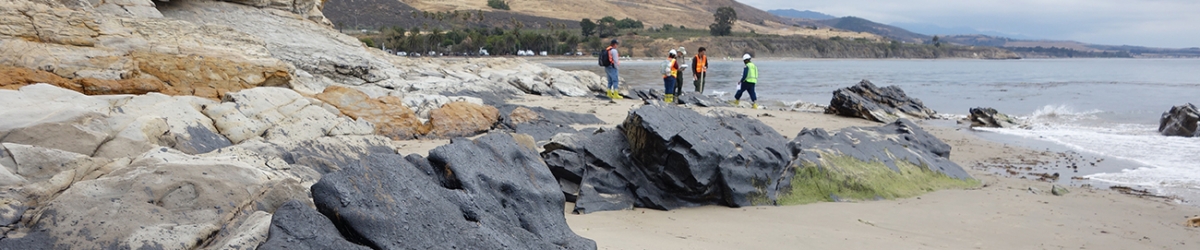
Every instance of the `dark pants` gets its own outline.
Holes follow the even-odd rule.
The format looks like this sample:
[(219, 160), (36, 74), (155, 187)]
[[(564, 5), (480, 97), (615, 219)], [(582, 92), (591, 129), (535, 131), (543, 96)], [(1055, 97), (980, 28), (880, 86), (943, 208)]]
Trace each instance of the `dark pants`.
[(707, 72), (701, 72), (693, 82), (693, 84), (695, 88), (695, 92), (702, 93), (703, 91), (703, 84), (705, 84), (701, 81), (705, 78)]
[(682, 70), (678, 71), (678, 75), (676, 76), (676, 80), (675, 89), (674, 93), (680, 94), (683, 93), (683, 84), (684, 80), (682, 76), (684, 74)]
[(675, 94), (675, 88), (677, 81), (675, 77), (673, 76), (669, 76), (665, 78), (664, 79), (664, 85), (666, 94)]
[(751, 99), (755, 103), (757, 99), (755, 88), (756, 83), (742, 83), (741, 88), (737, 91), (735, 95), (735, 99), (740, 100), (741, 97), (744, 91), (748, 91)]

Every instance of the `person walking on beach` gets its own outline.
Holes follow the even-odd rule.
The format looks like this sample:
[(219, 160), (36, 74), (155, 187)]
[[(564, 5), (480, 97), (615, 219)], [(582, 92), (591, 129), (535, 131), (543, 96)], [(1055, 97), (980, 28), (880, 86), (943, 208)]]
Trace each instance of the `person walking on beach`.
[(678, 53), (674, 50), (670, 50), (668, 57), (668, 61), (664, 63), (662, 69), (665, 91), (666, 93), (664, 99), (665, 103), (670, 103), (674, 102), (675, 92), (675, 86), (677, 82), (676, 77), (679, 73), (679, 65), (676, 59)]
[(751, 61), (751, 54), (744, 54), (743, 59), (745, 66), (742, 77), (738, 85), (739, 87), (735, 95), (734, 105), (737, 106), (740, 104), (740, 99), (744, 91), (748, 91), (752, 102), (752, 109), (758, 109), (755, 87), (758, 81), (758, 69)]
[(606, 48), (600, 57), (599, 65), (604, 66), (608, 81), (608, 86), (607, 96), (611, 99), (623, 99), (619, 92), (619, 73), (618, 69), (619, 63), (619, 54), (617, 49), (619, 45), (618, 40), (614, 39), (610, 42), (610, 46)]
[[(682, 84), (684, 81), (683, 74), (683, 70), (678, 70), (675, 76), (676, 78), (675, 89), (674, 93), (677, 95), (683, 93)], [(678, 63), (681, 69), (687, 69), (688, 65), (686, 61), (686, 57), (687, 53), (684, 46), (683, 48), (682, 46), (677, 49), (677, 53), (676, 58), (678, 59), (682, 59), (685, 61), (682, 63)]]
[(695, 92), (702, 94), (704, 89), (704, 80), (705, 80), (708, 63), (706, 55), (706, 48), (700, 47), (697, 54), (692, 60), (692, 66), (694, 78), (693, 84), (695, 88)]

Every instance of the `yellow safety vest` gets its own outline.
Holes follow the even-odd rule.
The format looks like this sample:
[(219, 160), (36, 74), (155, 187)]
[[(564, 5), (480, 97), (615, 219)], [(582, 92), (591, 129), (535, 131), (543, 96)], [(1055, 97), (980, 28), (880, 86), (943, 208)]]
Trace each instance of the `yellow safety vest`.
[(745, 81), (749, 83), (757, 83), (758, 74), (758, 70), (756, 66), (752, 63), (747, 63), (746, 66), (749, 69), (746, 77)]

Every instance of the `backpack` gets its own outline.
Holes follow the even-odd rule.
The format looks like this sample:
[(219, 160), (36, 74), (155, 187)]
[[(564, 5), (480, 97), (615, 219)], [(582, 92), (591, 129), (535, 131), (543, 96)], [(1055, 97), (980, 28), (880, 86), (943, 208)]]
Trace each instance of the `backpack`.
[(660, 64), (661, 73), (664, 77), (669, 76), (671, 76), (671, 62), (672, 61), (669, 60), (662, 62), (661, 66)]
[(610, 50), (612, 49), (605, 49), (603, 53), (599, 56), (599, 66), (607, 67), (612, 66), (612, 62), (610, 57)]

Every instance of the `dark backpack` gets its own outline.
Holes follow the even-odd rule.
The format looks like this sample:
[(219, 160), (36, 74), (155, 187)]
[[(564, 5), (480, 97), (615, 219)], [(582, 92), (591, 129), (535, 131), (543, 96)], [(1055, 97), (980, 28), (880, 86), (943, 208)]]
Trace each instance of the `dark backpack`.
[(603, 53), (599, 56), (599, 65), (605, 67), (607, 67), (612, 66), (612, 62), (610, 56), (610, 50), (612, 49), (605, 49)]

